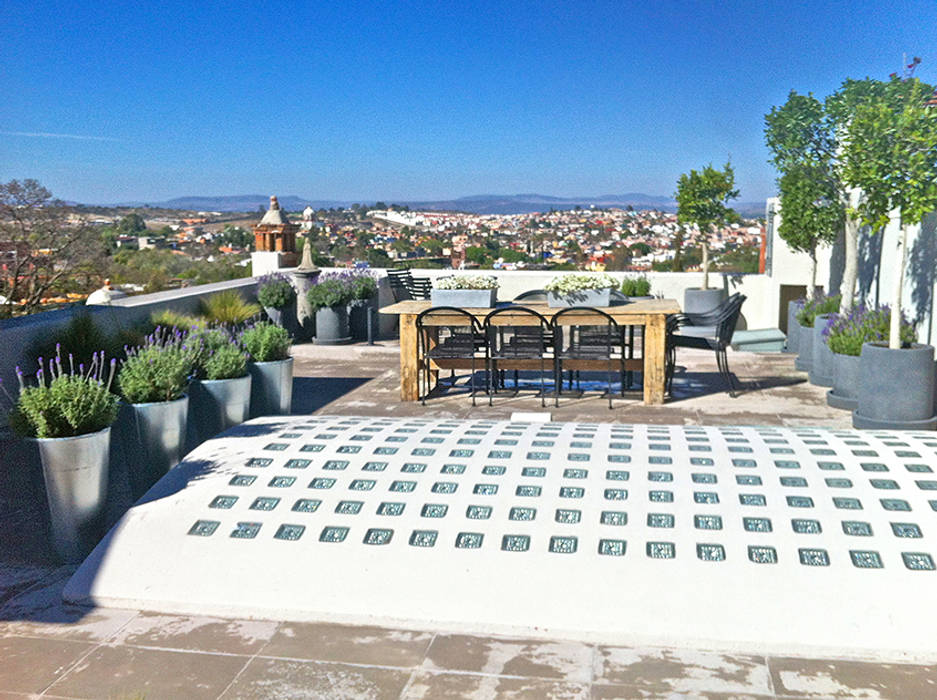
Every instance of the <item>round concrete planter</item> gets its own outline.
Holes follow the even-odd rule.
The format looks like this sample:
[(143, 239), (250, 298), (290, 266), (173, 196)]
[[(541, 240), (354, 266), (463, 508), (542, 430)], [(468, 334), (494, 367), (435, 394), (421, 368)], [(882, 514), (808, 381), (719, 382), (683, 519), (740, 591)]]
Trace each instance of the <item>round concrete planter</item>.
[(193, 383), (191, 395), (192, 423), (197, 441), (197, 445), (234, 426), (248, 420), (250, 411), (251, 385), (251, 375), (238, 378), (218, 380), (200, 380)]
[(603, 289), (588, 289), (565, 293), (557, 293), (552, 291), (548, 291), (547, 298), (548, 306), (552, 308), (571, 307), (575, 306), (592, 307), (606, 307), (610, 306), (611, 300), (611, 288), (605, 288)]
[(830, 407), (853, 411), (857, 406), (857, 389), (859, 381), (860, 363), (860, 357), (834, 353), (832, 366), (833, 386), (827, 394), (827, 402)]
[(829, 319), (833, 314), (824, 314), (816, 316), (811, 339), (812, 344), (811, 363), (808, 376), (810, 383), (818, 386), (833, 387), (832, 367), (834, 353), (829, 349), (824, 332)]
[(376, 340), (377, 334), (377, 311), (376, 298), (371, 299), (357, 300), (352, 301), (349, 305), (349, 325), (351, 336), (354, 341), (366, 341), (368, 338), (368, 310), (372, 309), (372, 338)]
[(293, 358), (289, 358), (282, 360), (250, 363), (249, 367), (251, 378), (251, 406), (250, 413), (251, 417), (270, 415), (286, 415), (290, 413), (292, 398)]
[(332, 307), (325, 307), (317, 310), (315, 316), (315, 323), (316, 331), (314, 343), (322, 345), (332, 345), (343, 344), (351, 342), (347, 307), (343, 305)]
[(292, 337), (296, 337), (298, 331), (297, 312), (297, 305), (295, 299), (286, 306), (280, 309), (272, 307), (264, 307), (265, 312), (271, 322), (282, 327), (288, 331)]
[(803, 300), (796, 300), (788, 302), (787, 321), (787, 339), (784, 353), (796, 354), (799, 350), (799, 332), (796, 315), (804, 305)]
[(937, 417), (934, 407), (935, 374), (933, 346), (917, 344), (905, 349), (889, 349), (886, 344), (864, 343), (860, 357), (859, 380), (856, 408), (853, 412), (853, 427), (865, 429), (932, 430), (937, 428)]
[(37, 446), (42, 469), (47, 499), (50, 511), (53, 546), (58, 558), (65, 563), (79, 563), (90, 553), (102, 534), (103, 514), (108, 482), (110, 436), (112, 430), (108, 427), (98, 432), (74, 437), (56, 438), (33, 438), (29, 440)]
[(700, 289), (698, 288), (687, 288), (684, 293), (684, 300), (683, 313), (704, 313), (710, 311), (716, 307), (726, 299), (726, 291), (721, 288)]
[(813, 339), (813, 328), (803, 326), (797, 321), (795, 321), (795, 326), (798, 337), (798, 356), (795, 362), (795, 369), (806, 372), (810, 370), (812, 361)]
[(122, 404), (115, 428), (115, 434), (121, 444), (124, 460), (127, 466), (133, 500), (137, 500), (155, 483), (181, 460), (185, 440), (189, 400), (187, 395), (173, 401), (134, 404)]

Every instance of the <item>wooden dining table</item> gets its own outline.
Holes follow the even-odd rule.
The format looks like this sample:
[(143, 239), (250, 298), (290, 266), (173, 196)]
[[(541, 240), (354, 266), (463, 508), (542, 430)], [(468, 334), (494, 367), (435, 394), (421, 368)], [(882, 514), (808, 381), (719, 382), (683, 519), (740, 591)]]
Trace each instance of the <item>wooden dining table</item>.
[[(682, 311), (677, 302), (671, 299), (653, 299), (628, 302), (613, 306), (598, 308), (610, 316), (621, 326), (637, 326), (643, 328), (643, 363), (637, 369), (643, 370), (643, 400), (646, 405), (663, 404), (665, 394), (666, 316)], [(419, 399), (418, 373), (419, 364), (416, 319), (420, 313), (432, 307), (429, 300), (406, 300), (381, 308), (379, 313), (399, 316), (401, 401), (415, 401)], [(549, 321), (561, 308), (551, 307), (544, 303), (523, 303), (524, 307), (534, 310)], [(493, 309), (487, 308), (469, 308), (463, 309), (482, 322)], [(605, 320), (596, 315), (597, 323), (604, 324)], [(642, 362), (629, 359), (629, 363)]]

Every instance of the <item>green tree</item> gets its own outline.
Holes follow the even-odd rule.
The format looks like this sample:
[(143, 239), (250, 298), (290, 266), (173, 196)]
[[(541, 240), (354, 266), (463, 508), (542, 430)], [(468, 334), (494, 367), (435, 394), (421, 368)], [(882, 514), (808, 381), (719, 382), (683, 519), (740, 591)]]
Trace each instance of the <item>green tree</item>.
[(735, 187), (734, 171), (728, 161), (722, 170), (717, 170), (710, 164), (699, 171), (693, 170), (680, 176), (675, 195), (678, 205), (678, 221), (683, 224), (694, 224), (700, 229), (703, 278), (702, 289), (708, 289), (709, 258), (708, 237), (716, 226), (724, 225), (739, 217), (727, 204), (730, 200), (738, 197), (739, 192)]
[(901, 348), (900, 330), (902, 289), (906, 264), (908, 227), (920, 224), (926, 214), (937, 209), (937, 110), (925, 104), (932, 91), (915, 78), (905, 81), (893, 80), (892, 88), (857, 105), (850, 121), (845, 148), (849, 153), (844, 172), (847, 182), (862, 191), (864, 195), (856, 210), (861, 222), (877, 229), (885, 226), (896, 210), (900, 218), (900, 234), (896, 253), (898, 268), (894, 281), (889, 347), (893, 349)]
[(253, 241), (253, 234), (242, 227), (229, 224), (225, 226), (221, 233), (220, 239), (223, 244), (238, 248), (249, 249)]
[(123, 217), (117, 223), (116, 228), (118, 235), (127, 235), (134, 236), (138, 235), (142, 232), (146, 231), (146, 223), (142, 216), (134, 212)]

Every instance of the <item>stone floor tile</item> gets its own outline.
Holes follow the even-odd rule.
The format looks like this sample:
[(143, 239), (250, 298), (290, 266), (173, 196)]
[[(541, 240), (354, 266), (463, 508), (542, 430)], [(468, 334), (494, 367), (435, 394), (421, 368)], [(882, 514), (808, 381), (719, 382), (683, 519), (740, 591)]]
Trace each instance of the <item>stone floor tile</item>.
[(589, 684), (570, 683), (534, 678), (512, 678), (496, 676), (484, 676), (471, 674), (435, 673), (421, 671), (415, 673), (402, 696), (402, 700), (434, 700), (438, 698), (458, 698), (466, 700), (582, 700), (589, 698)]
[(803, 698), (873, 698), (877, 699), (898, 698), (937, 698), (937, 665), (863, 663), (855, 661), (806, 659), (789, 657), (769, 657), (768, 662), (775, 691), (779, 696)]
[(26, 694), (9, 692), (0, 691), (0, 700), (37, 700), (41, 695), (30, 693)]
[(57, 637), (89, 641), (104, 641), (112, 635), (136, 615), (137, 611), (77, 606), (64, 603), (62, 599), (62, 591), (71, 573), (71, 569), (62, 569), (44, 585), (33, 588), (6, 603), (0, 610), (0, 633), (30, 636)]
[(0, 690), (5, 692), (28, 693), (40, 693), (67, 670), (74, 662), (93, 648), (94, 644), (67, 640), (48, 640), (9, 636), (0, 639)]
[(437, 635), (430, 646), (424, 666), (428, 669), (443, 671), (465, 671), (493, 675), (502, 675), (557, 679), (573, 682), (588, 683), (591, 679), (592, 646), (576, 642), (524, 640), (473, 637), (465, 635)]
[(227, 619), (208, 617), (170, 615), (148, 612), (141, 612), (121, 629), (110, 643), (139, 646), (248, 655), (256, 654), (275, 633), (278, 623), (271, 621)]
[(222, 696), (222, 700), (279, 700), (287, 698), (291, 700), (336, 700), (342, 698), (353, 698), (357, 700), (395, 700), (399, 698), (410, 676), (410, 670), (402, 670), (311, 661), (290, 661), (281, 659), (255, 658)]
[(264, 657), (279, 657), (386, 666), (415, 667), (422, 662), (433, 635), (428, 632), (397, 630), (366, 626), (356, 626), (320, 623), (282, 623), (270, 641), (261, 652)]
[(662, 694), (644, 689), (638, 689), (633, 686), (598, 684), (593, 684), (591, 697), (595, 700), (634, 700), (638, 698), (666, 698), (670, 700), (773, 700), (777, 696), (769, 695), (753, 694), (696, 692), (688, 693), (670, 693)]
[(595, 661), (595, 679), (597, 683), (626, 686), (653, 694), (706, 692), (711, 693), (769, 695), (773, 693), (768, 668), (763, 657), (725, 654), (701, 651), (642, 648), (598, 647)]
[(194, 700), (213, 700), (218, 697), (244, 667), (249, 657), (136, 648), (125, 646), (100, 646), (60, 678), (49, 690), (49, 694), (77, 698), (144, 698), (148, 700), (177, 699)]

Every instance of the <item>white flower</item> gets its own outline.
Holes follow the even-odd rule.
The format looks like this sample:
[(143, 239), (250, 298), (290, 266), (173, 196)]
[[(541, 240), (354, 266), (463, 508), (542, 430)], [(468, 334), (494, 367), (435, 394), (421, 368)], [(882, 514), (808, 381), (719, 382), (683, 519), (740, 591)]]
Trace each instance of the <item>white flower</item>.
[(619, 285), (614, 278), (606, 274), (594, 274), (573, 274), (565, 275), (553, 278), (545, 287), (547, 290), (559, 294), (568, 294), (574, 292), (588, 290), (596, 290), (610, 288), (615, 288)]
[(453, 276), (441, 277), (436, 279), (434, 285), (435, 289), (448, 290), (477, 290), (498, 289), (498, 280), (493, 276), (484, 276), (480, 275), (470, 276), (465, 275), (463, 276)]

